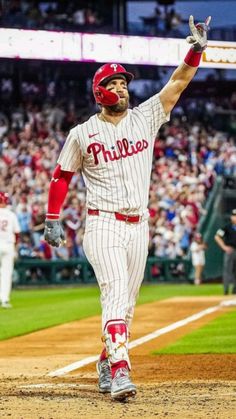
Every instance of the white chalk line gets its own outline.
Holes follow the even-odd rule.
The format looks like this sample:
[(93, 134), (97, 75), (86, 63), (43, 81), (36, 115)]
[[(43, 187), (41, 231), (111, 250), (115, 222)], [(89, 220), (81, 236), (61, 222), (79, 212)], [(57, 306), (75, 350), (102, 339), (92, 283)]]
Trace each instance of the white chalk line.
[(99, 357), (99, 355), (95, 355), (97, 356), (91, 356), (83, 359), (74, 363), (68, 365), (68, 366), (58, 369), (47, 374), (48, 376), (55, 377), (64, 375), (76, 369), (78, 369), (89, 364), (97, 361)]
[(56, 388), (54, 387), (61, 388), (93, 388), (96, 386), (89, 384), (82, 384), (76, 383), (78, 384), (66, 383), (59, 383), (55, 384), (49, 383), (39, 383), (41, 384), (36, 384), (24, 385), (20, 386), (20, 388), (25, 389), (32, 389), (51, 388)]
[[(184, 326), (191, 322), (195, 321), (199, 319), (220, 309), (223, 304), (219, 304), (219, 305), (208, 308), (186, 318), (176, 322), (164, 327), (144, 336), (129, 343), (129, 349), (133, 348), (147, 342), (160, 336), (176, 329)], [(85, 358), (81, 360), (68, 365), (62, 368), (53, 371), (47, 374), (48, 376), (53, 377), (57, 377), (62, 376), (72, 371), (80, 368), (97, 361), (100, 355), (95, 355), (97, 356), (92, 356)]]

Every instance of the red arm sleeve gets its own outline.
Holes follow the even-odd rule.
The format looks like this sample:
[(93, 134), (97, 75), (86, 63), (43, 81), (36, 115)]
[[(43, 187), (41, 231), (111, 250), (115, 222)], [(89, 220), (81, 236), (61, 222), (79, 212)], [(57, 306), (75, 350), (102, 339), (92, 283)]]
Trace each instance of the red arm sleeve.
[(65, 171), (61, 170), (61, 166), (58, 164), (53, 172), (53, 176), (51, 180), (49, 188), (48, 201), (48, 211), (46, 215), (46, 219), (58, 219), (60, 215), (60, 211), (63, 204), (68, 191), (69, 184), (73, 176), (74, 172)]

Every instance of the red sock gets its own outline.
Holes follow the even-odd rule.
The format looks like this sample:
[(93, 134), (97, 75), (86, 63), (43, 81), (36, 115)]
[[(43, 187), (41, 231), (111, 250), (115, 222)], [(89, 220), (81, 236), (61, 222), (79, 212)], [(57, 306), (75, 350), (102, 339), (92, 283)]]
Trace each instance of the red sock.
[(119, 362), (112, 364), (111, 367), (112, 378), (114, 378), (116, 371), (120, 368), (124, 368), (128, 370), (128, 365), (126, 361), (119, 361)]

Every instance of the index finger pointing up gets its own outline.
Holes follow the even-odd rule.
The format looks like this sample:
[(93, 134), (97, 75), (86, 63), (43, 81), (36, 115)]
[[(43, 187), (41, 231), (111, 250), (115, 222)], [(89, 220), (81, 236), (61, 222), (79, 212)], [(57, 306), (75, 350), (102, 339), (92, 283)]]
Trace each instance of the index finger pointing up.
[(211, 16), (208, 16), (205, 21), (205, 23), (208, 27), (209, 25), (211, 20)]
[(192, 15), (190, 15), (189, 20), (189, 25), (191, 33), (194, 35), (196, 34), (197, 30), (194, 23), (194, 19)]

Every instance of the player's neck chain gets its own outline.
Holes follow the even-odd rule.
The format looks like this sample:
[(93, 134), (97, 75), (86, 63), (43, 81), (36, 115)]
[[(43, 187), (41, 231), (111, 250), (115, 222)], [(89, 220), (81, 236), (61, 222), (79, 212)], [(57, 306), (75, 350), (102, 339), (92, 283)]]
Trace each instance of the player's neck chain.
[[(125, 115), (120, 116), (120, 117), (117, 121), (115, 116), (114, 119), (115, 120), (111, 120), (106, 117), (105, 116), (102, 112), (99, 114), (98, 115), (99, 119), (103, 121), (104, 122), (113, 123), (111, 124), (117, 125), (120, 121), (122, 119), (126, 116), (127, 112)], [(113, 118), (113, 116), (110, 117)]]
[(108, 121), (104, 115), (105, 114), (101, 113), (98, 115), (100, 117), (98, 118), (105, 122), (110, 122), (112, 121)]

